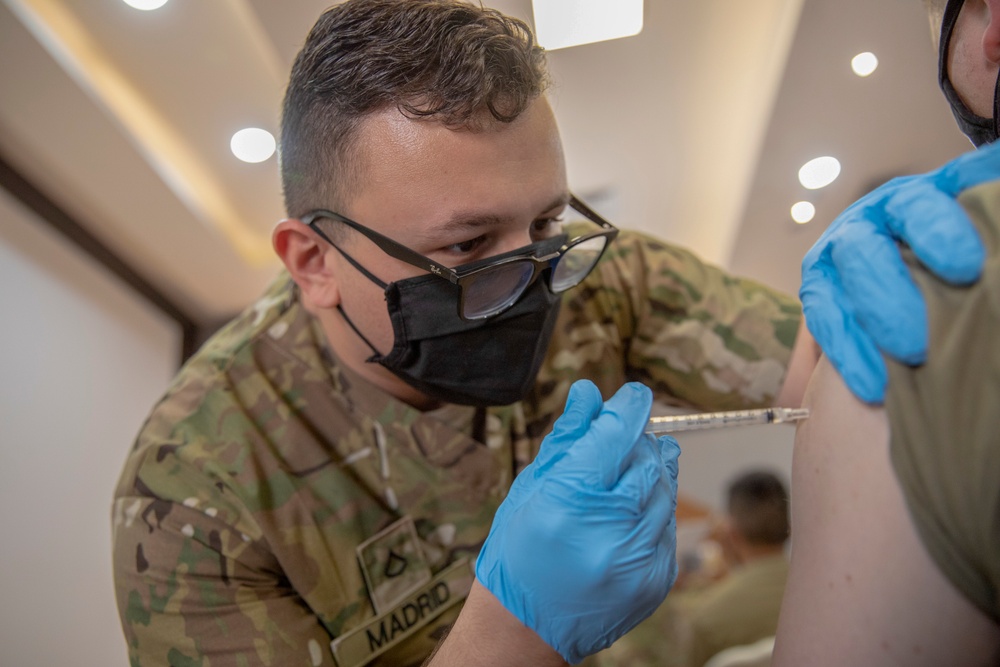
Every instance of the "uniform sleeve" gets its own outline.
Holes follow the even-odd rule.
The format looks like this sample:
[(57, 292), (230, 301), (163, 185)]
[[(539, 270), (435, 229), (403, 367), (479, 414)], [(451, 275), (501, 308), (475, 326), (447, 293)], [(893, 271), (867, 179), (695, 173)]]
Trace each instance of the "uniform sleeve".
[(139, 481), (136, 495), (119, 495), (114, 506), (113, 560), (116, 595), (131, 665), (146, 667), (200, 665), (205, 667), (274, 665), (333, 666), (328, 633), (285, 579), (275, 559), (251, 526), (232, 520), (233, 513), (222, 503), (200, 494), (178, 501), (144, 495)]
[(734, 277), (698, 259), (694, 254), (637, 233), (623, 232), (599, 266), (609, 312), (625, 337), (627, 373), (630, 379), (642, 381), (652, 388), (660, 401), (710, 410), (736, 409), (769, 406), (782, 386), (801, 318), (801, 308), (797, 300), (753, 281)]

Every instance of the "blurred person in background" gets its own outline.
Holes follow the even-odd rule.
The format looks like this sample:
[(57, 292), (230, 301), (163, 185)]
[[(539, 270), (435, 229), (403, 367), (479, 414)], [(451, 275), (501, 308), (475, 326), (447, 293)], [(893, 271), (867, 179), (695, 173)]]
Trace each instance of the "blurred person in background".
[(727, 496), (727, 513), (718, 536), (732, 560), (726, 578), (698, 592), (696, 598), (686, 604), (690, 618), (690, 664), (694, 667), (702, 667), (710, 658), (726, 648), (750, 644), (775, 634), (788, 572), (785, 545), (789, 536), (789, 518), (788, 495), (784, 484), (776, 474), (768, 471), (752, 471), (741, 475), (729, 484)]

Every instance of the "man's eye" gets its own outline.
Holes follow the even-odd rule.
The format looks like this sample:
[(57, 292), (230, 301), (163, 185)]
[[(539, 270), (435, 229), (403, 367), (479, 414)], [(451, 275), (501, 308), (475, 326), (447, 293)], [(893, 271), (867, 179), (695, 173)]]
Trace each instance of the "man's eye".
[(553, 217), (543, 218), (533, 221), (531, 228), (531, 234), (534, 239), (544, 239), (555, 235), (561, 231), (561, 224), (563, 221), (563, 216), (555, 216)]
[(462, 242), (453, 244), (445, 247), (443, 251), (455, 255), (467, 255), (474, 252), (482, 246), (483, 246), (486, 241), (486, 236), (480, 236)]

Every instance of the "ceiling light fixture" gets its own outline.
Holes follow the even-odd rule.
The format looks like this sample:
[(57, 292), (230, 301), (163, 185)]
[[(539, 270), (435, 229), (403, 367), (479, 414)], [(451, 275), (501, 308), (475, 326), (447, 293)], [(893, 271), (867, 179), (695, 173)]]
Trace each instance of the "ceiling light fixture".
[(799, 179), (801, 184), (806, 188), (812, 190), (819, 189), (827, 186), (836, 180), (841, 171), (841, 164), (835, 157), (825, 156), (808, 161), (799, 171)]
[(791, 216), (794, 221), (799, 224), (805, 224), (809, 222), (814, 218), (816, 211), (815, 207), (812, 203), (805, 201), (801, 201), (791, 206)]
[(268, 131), (258, 128), (247, 128), (234, 133), (230, 145), (233, 154), (242, 161), (250, 163), (257, 163), (265, 161), (275, 153), (276, 143), (274, 136)]
[(872, 52), (865, 52), (857, 55), (851, 61), (852, 70), (860, 77), (866, 77), (872, 74), (878, 68), (878, 58)]
[(168, 0), (122, 0), (127, 4), (133, 8), (146, 11), (157, 9), (165, 5)]
[(532, 0), (536, 36), (540, 45), (548, 51), (557, 49), (636, 35), (641, 32), (643, 25), (643, 0)]

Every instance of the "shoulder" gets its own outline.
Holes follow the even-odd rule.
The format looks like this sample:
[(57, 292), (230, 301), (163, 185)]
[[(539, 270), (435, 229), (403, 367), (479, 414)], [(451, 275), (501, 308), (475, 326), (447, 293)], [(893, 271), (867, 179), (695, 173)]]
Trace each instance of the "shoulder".
[(743, 617), (754, 614), (757, 607), (770, 608), (769, 601), (779, 602), (788, 571), (788, 562), (782, 557), (763, 559), (743, 567), (731, 574), (724, 580), (705, 593), (693, 616), (695, 625), (703, 624), (710, 625), (729, 619)]
[(161, 483), (157, 496), (182, 501), (189, 497), (184, 490), (196, 473), (216, 483), (232, 486), (246, 470), (255, 466), (282, 429), (294, 429), (300, 411), (292, 408), (292, 399), (297, 396), (303, 405), (309, 400), (302, 393), (322, 394), (327, 402), (332, 394), (329, 373), (325, 373), (304, 308), (298, 302), (293, 283), (282, 274), (262, 298), (222, 328), (188, 360), (142, 426), (123, 472), (116, 495), (129, 495), (138, 484)]

